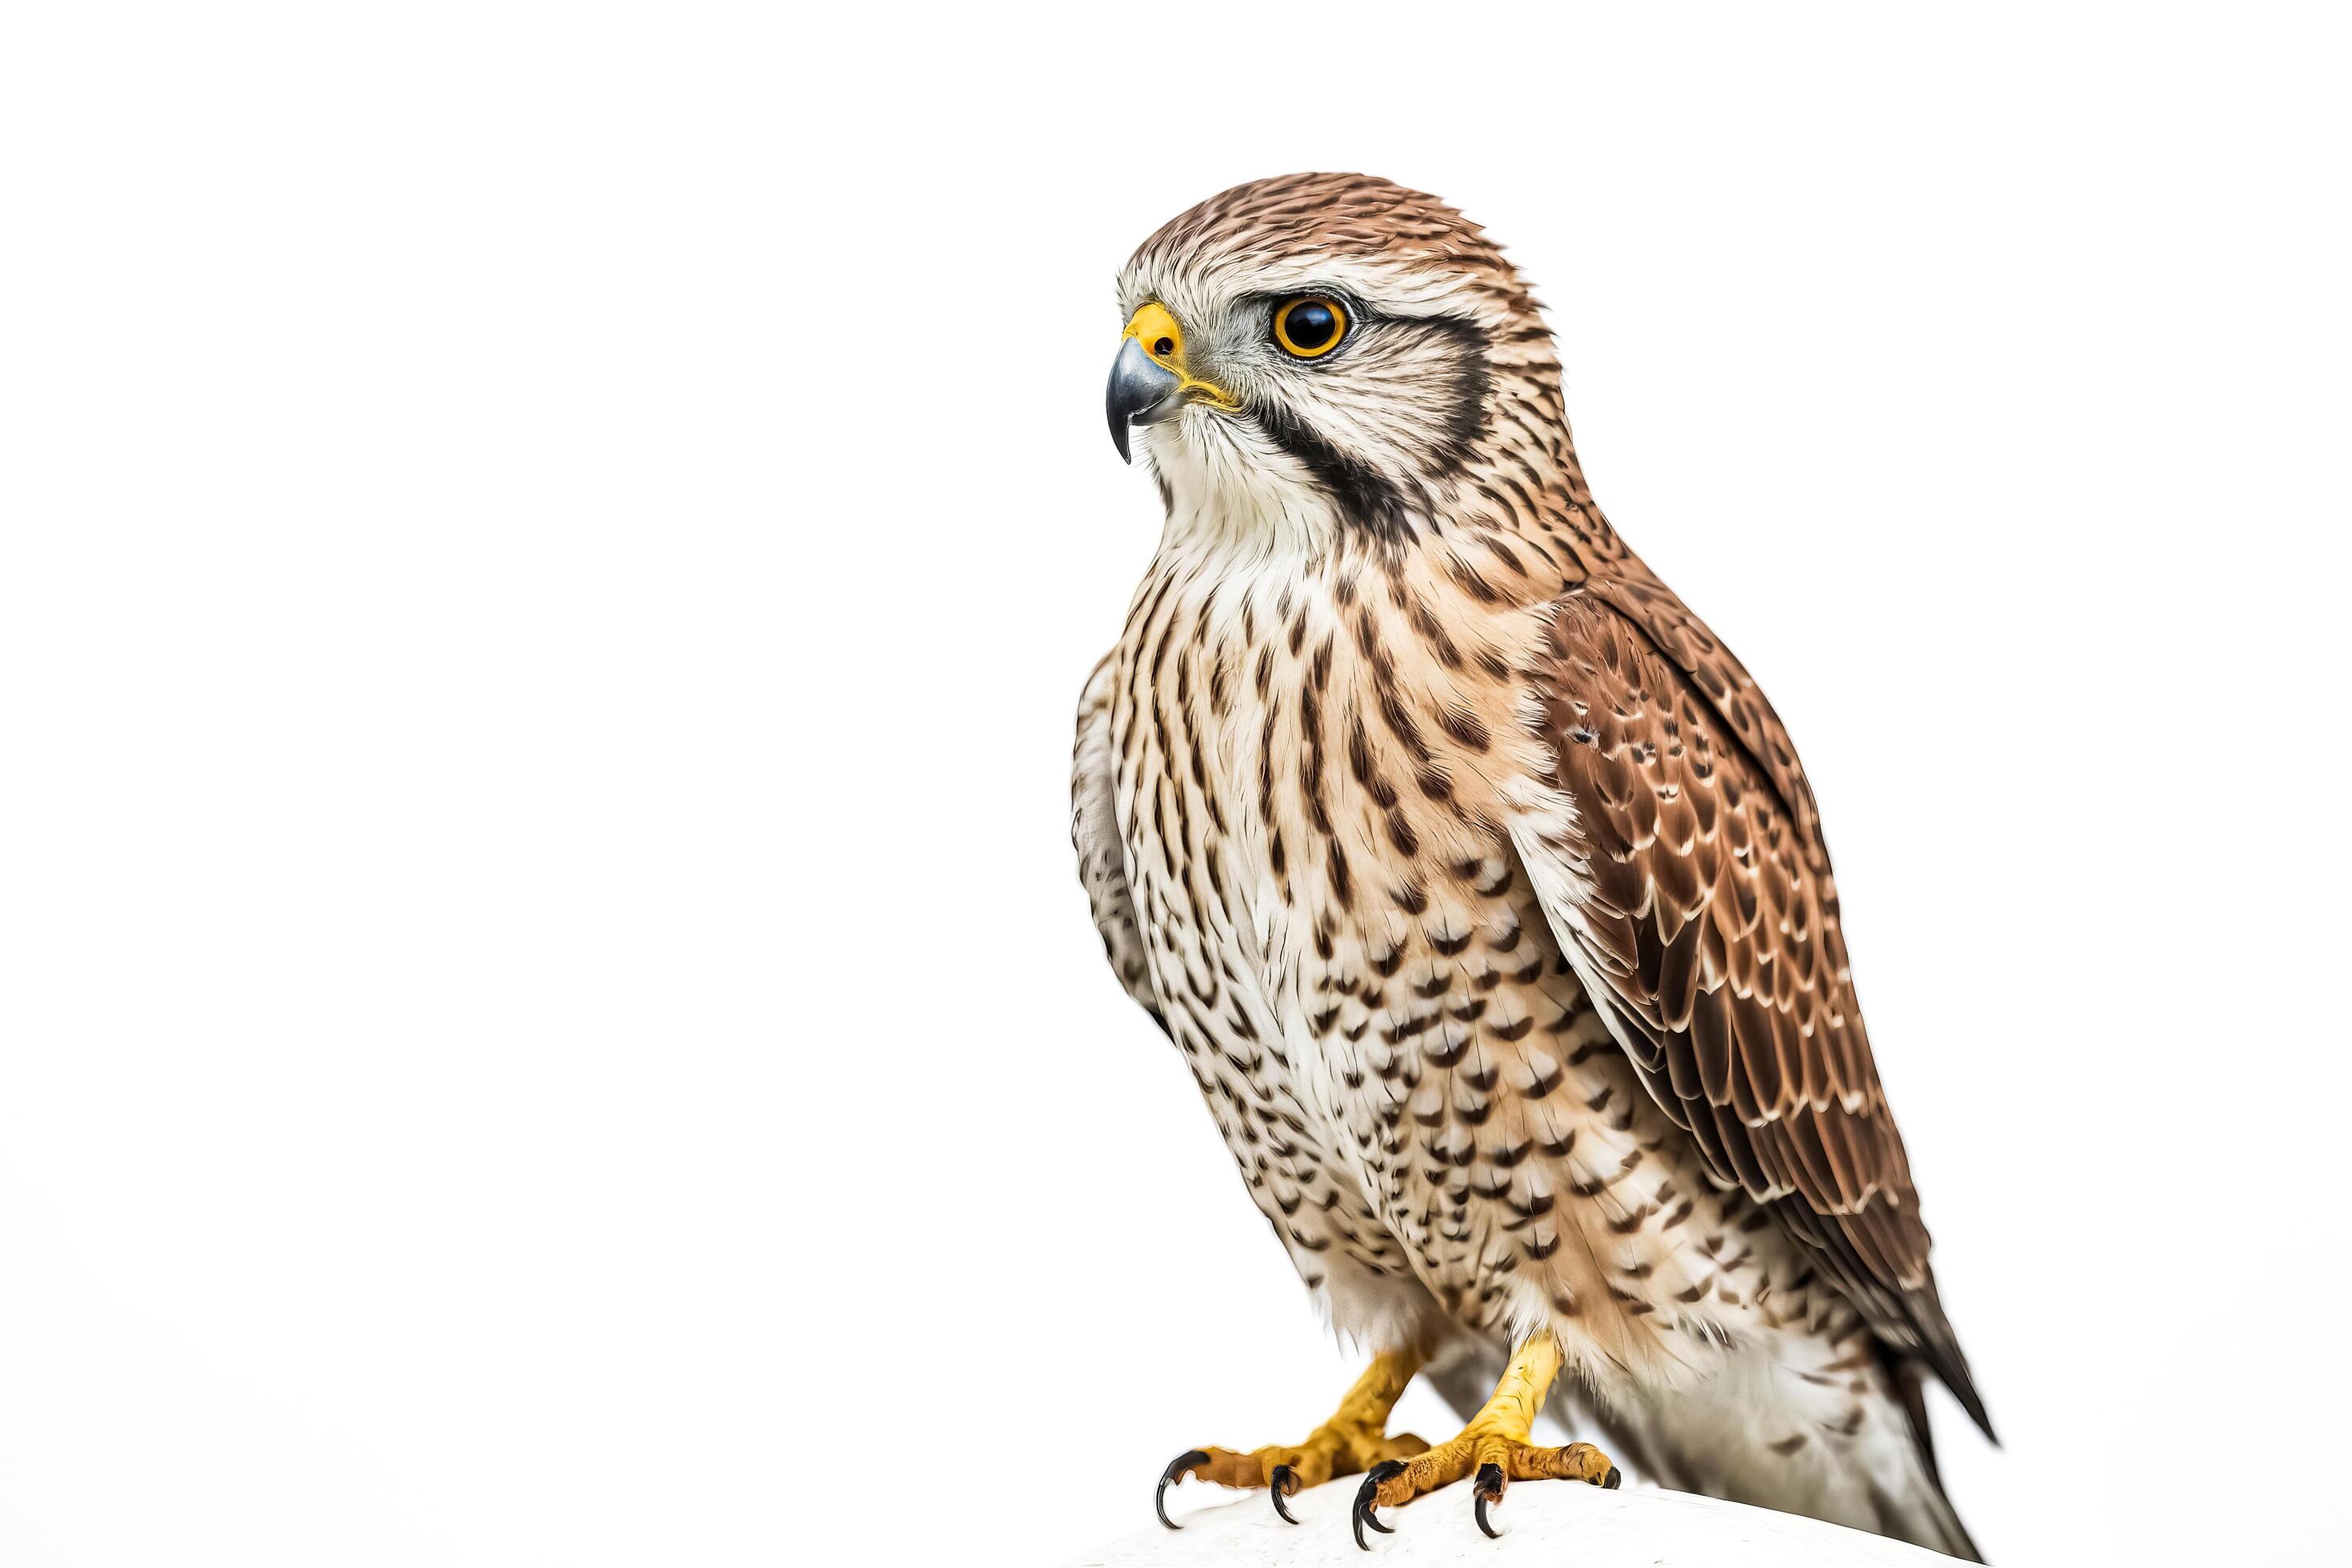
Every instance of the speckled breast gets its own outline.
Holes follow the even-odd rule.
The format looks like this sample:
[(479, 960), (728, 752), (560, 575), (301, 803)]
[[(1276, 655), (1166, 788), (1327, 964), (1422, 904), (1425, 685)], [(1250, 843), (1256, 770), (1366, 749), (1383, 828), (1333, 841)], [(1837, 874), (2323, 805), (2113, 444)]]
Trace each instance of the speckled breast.
[(1409, 1270), (1454, 1321), (1493, 1330), (1512, 1321), (1580, 1320), (1608, 1354), (1639, 1354), (1645, 1331), (1678, 1322), (1705, 1333), (1724, 1310), (1746, 1307), (1740, 1273), (1755, 1266), (1736, 1223), (1749, 1217), (1675, 1159), (1684, 1148), (1586, 1000), (1509, 849), (1506, 822), (1545, 803), (1504, 798), (1489, 779), (1544, 777), (1549, 769), (1503, 684), (1454, 679), (1469, 659), (1511, 668), (1513, 625), (1496, 617), (1492, 647), (1433, 649), (1415, 630), (1431, 619), (1412, 584), (1303, 580), (1294, 564), (1255, 579), (1180, 554), (1154, 564), (1120, 648), (1115, 721), (1118, 816), (1152, 968), (1170, 1026), (1251, 1187), (1309, 1279), (1328, 1289), (1339, 1318), (1352, 1287)]

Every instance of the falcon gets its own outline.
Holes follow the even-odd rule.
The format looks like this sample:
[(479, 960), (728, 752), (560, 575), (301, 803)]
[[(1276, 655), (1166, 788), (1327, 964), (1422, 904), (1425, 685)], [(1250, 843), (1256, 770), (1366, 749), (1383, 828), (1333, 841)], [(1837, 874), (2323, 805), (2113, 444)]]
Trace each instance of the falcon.
[[(1614, 1487), (1621, 1471), (1599, 1447), (1536, 1445), (1530, 1426), (1554, 1384), (1618, 1454), (1660, 1484), (1808, 1515), (1976, 1558), (1937, 1478), (1922, 1391), (1938, 1378), (1990, 1437), (1990, 1422), (1937, 1294), (1920, 1205), (1858, 1007), (1816, 803), (1789, 735), (1747, 669), (1616, 534), (1591, 497), (1570, 438), (1555, 345), (1524, 280), (1481, 229), (1433, 197), (1363, 175), (1301, 174), (1239, 185), (1181, 214), (1143, 242), (1118, 277), (1123, 331), (1107, 390), (1111, 437), (1154, 475), (1165, 527), (1117, 644), (1087, 681), (1076, 731), (1073, 835), (1093, 913), (1116, 975), (1180, 1050), (1254, 1198), (1335, 1330), (1374, 1353), (1332, 1416), (1297, 1443), (1180, 1454), (1158, 1490), (1185, 1476), (1287, 1496), (1333, 1478), (1361, 1475), (1351, 1517), (1358, 1544), (1393, 1528), (1381, 1513), (1465, 1480), (1481, 1529), (1512, 1481), (1551, 1478)], [(1385, 1429), (1397, 1397), (1423, 1371), (1451, 1388), (1486, 1358), (1503, 1371), (1458, 1436), (1435, 1445)]]

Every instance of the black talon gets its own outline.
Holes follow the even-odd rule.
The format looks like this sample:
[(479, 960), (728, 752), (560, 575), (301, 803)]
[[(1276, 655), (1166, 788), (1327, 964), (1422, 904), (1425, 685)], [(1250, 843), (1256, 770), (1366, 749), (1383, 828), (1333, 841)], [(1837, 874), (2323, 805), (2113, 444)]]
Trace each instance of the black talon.
[(1171, 1531), (1183, 1528), (1169, 1519), (1164, 1507), (1164, 1496), (1169, 1487), (1194, 1466), (1206, 1464), (1208, 1457), (1203, 1450), (1190, 1450), (1179, 1456), (1170, 1463), (1160, 1479), (1155, 1492), (1155, 1511), (1161, 1524)]
[(1499, 1504), (1505, 1487), (1505, 1479), (1499, 1465), (1490, 1462), (1481, 1466), (1474, 1481), (1474, 1515), (1478, 1527), (1489, 1539), (1500, 1539), (1502, 1532), (1493, 1528), (1488, 1520), (1487, 1510), (1490, 1501)]
[(1286, 1463), (1275, 1467), (1269, 1478), (1269, 1485), (1275, 1510), (1286, 1522), (1296, 1524), (1299, 1522), (1288, 1510), (1285, 1501), (1286, 1496), (1296, 1494), (1300, 1486), (1299, 1479), (1294, 1468)]
[(1363, 1533), (1366, 1525), (1381, 1533), (1394, 1533), (1393, 1528), (1381, 1522), (1373, 1513), (1374, 1500), (1381, 1484), (1404, 1471), (1405, 1465), (1398, 1461), (1382, 1461), (1370, 1470), (1355, 1499), (1351, 1520), (1355, 1541), (1360, 1549), (1368, 1552), (1371, 1549)]
[(1612, 1465), (1601, 1479), (1601, 1485), (1603, 1489), (1617, 1489), (1622, 1486), (1622, 1476), (1619, 1468)]

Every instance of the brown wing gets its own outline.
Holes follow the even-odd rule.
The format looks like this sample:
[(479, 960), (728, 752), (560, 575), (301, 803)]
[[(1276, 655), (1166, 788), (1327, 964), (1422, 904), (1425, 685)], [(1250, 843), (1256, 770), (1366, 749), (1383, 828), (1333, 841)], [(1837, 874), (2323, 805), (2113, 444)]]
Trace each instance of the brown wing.
[(1720, 1180), (1743, 1186), (1810, 1245), (1891, 1347), (1927, 1358), (1980, 1424), (1987, 1419), (1937, 1295), (1908, 1163), (1875, 1068), (1848, 969), (1834, 885), (1813, 798), (1786, 731), (1744, 668), (1664, 585), (1632, 562), (1557, 603), (1542, 691), (1561, 785), (1575, 803), (1578, 823), (1560, 836), (1520, 842), (1523, 856), (1554, 858), (1555, 931), (1661, 1106), (1690, 1132)]

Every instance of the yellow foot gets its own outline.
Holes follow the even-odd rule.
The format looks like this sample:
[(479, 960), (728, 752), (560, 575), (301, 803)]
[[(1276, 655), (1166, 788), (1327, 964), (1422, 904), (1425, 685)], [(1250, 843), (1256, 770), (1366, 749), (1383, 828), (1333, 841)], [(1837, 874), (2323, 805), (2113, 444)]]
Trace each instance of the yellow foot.
[(1560, 1448), (1535, 1447), (1517, 1438), (1472, 1429), (1407, 1461), (1384, 1463), (1370, 1468), (1355, 1501), (1353, 1522), (1358, 1545), (1370, 1549), (1364, 1530), (1393, 1532), (1375, 1516), (1376, 1508), (1398, 1506), (1474, 1475), (1474, 1511), (1478, 1527), (1491, 1538), (1500, 1535), (1488, 1520), (1488, 1505), (1499, 1502), (1509, 1481), (1553, 1479), (1578, 1480), (1612, 1489), (1621, 1485), (1622, 1474), (1603, 1452), (1587, 1443), (1575, 1443)]
[(1227, 1487), (1270, 1489), (1275, 1509), (1287, 1522), (1297, 1522), (1284, 1500), (1307, 1487), (1413, 1458), (1428, 1448), (1426, 1442), (1409, 1434), (1388, 1436), (1384, 1431), (1390, 1412), (1421, 1363), (1418, 1352), (1389, 1352), (1376, 1358), (1331, 1417), (1297, 1445), (1273, 1445), (1244, 1452), (1215, 1447), (1192, 1449), (1177, 1457), (1161, 1474), (1155, 1495), (1155, 1510), (1163, 1526), (1180, 1528), (1167, 1514), (1163, 1500), (1170, 1486), (1188, 1475)]
[(1473, 1476), (1474, 1510), (1478, 1527), (1490, 1537), (1498, 1537), (1486, 1514), (1511, 1480), (1565, 1479), (1614, 1489), (1622, 1476), (1601, 1451), (1583, 1442), (1559, 1448), (1534, 1447), (1526, 1439), (1561, 1362), (1559, 1348), (1548, 1329), (1530, 1337), (1514, 1354), (1495, 1394), (1458, 1436), (1407, 1460), (1382, 1462), (1369, 1470), (1351, 1510), (1354, 1537), (1360, 1547), (1370, 1550), (1365, 1530), (1393, 1532), (1377, 1518), (1377, 1508), (1399, 1506), (1448, 1485)]

